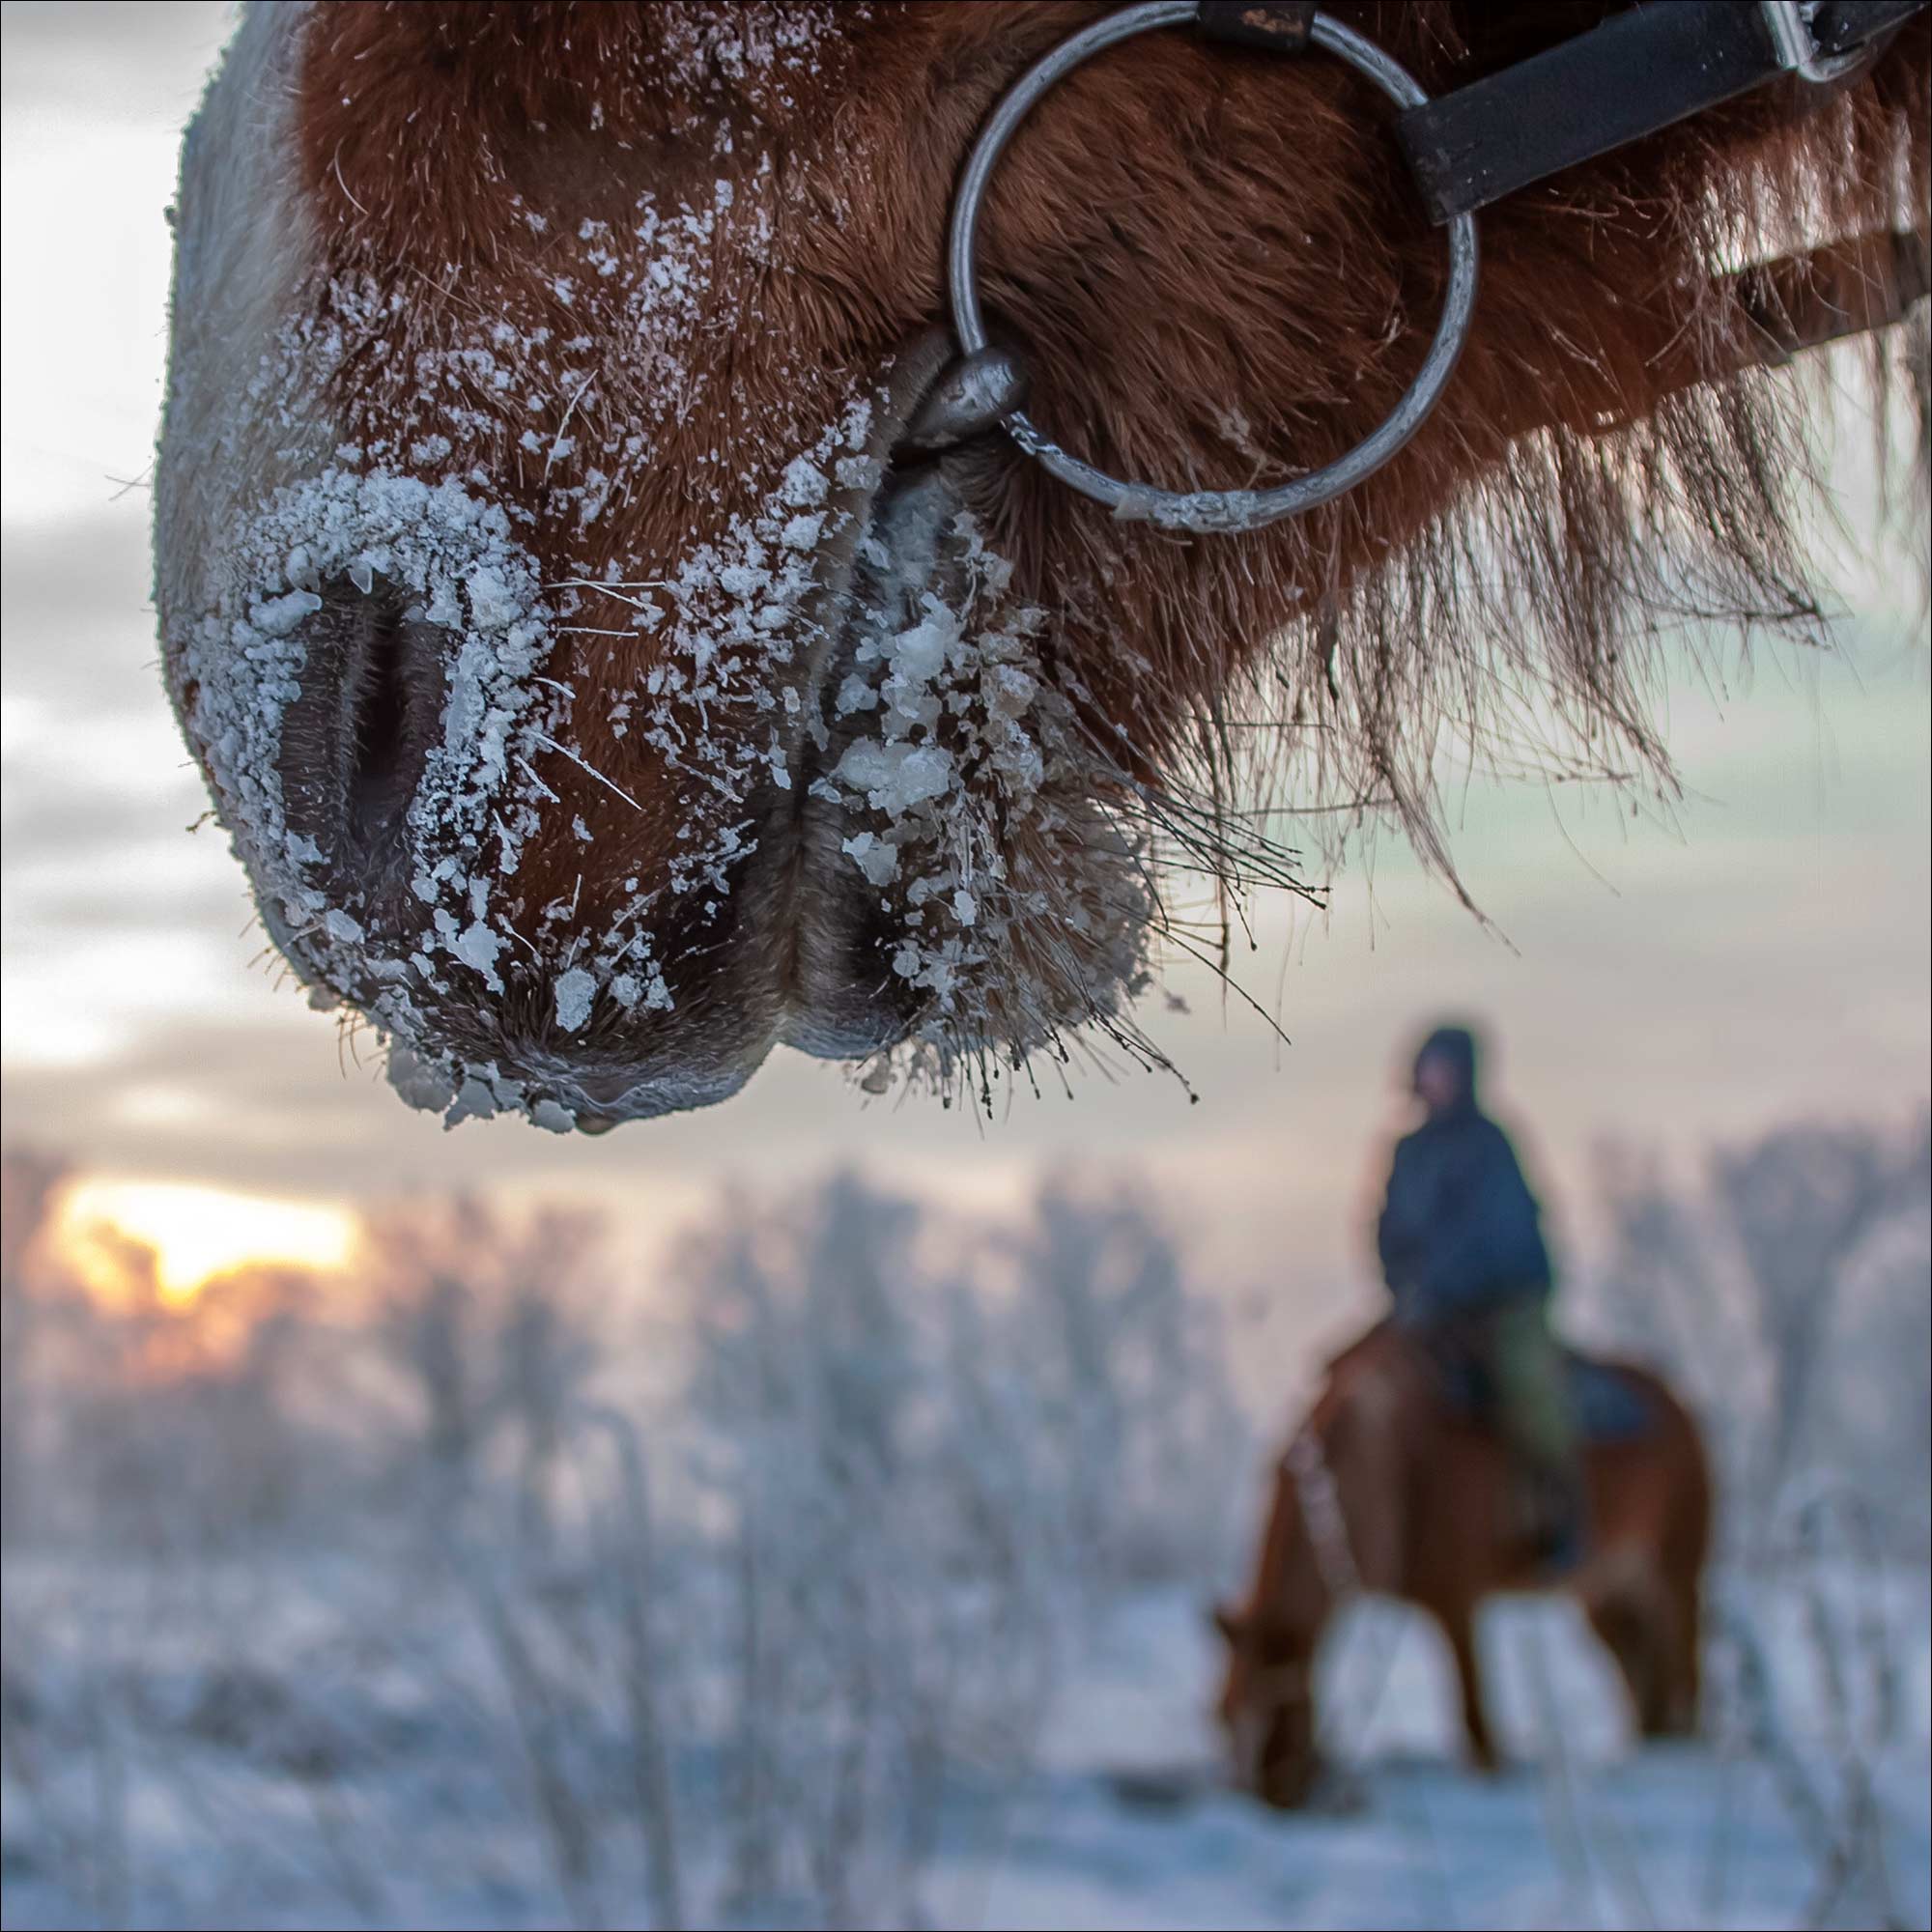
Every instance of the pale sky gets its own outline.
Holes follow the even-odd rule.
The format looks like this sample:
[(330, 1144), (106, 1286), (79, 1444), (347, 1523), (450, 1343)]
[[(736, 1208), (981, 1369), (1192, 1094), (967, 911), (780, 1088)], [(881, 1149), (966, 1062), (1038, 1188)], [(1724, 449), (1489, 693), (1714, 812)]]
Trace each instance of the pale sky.
[(1692, 796), (1668, 823), (1604, 797), (1475, 787), (1459, 812), (1454, 848), (1472, 891), (1508, 941), (1483, 929), (1391, 839), (1339, 880), (1329, 919), (1293, 923), (1287, 902), (1263, 896), (1243, 982), (1293, 1037), (1288, 1049), (1193, 967), (1169, 976), (1192, 1011), (1146, 1016), (1202, 1098), (1158, 1076), (1094, 1081), (989, 1123), (927, 1101), (865, 1105), (838, 1071), (781, 1050), (742, 1094), (720, 1108), (563, 1140), (510, 1121), (444, 1129), (398, 1102), (372, 1067), (339, 1066), (334, 1027), (263, 961), (241, 871), (217, 830), (185, 831), (207, 803), (169, 716), (154, 663), (145, 481), (160, 395), (175, 147), (225, 26), (221, 7), (182, 5), (5, 7), (4, 247), (4, 1104), (7, 1140), (55, 1146), (117, 1180), (203, 1184), (317, 1205), (453, 1184), (597, 1196), (646, 1236), (685, 1215), (728, 1176), (782, 1184), (850, 1160), (961, 1203), (1005, 1201), (1045, 1163), (1126, 1164), (1150, 1176), (1227, 1280), (1313, 1305), (1365, 1279), (1359, 1241), (1375, 1164), (1397, 1119), (1391, 1071), (1418, 1029), (1443, 1011), (1488, 1019), (1499, 1042), (1499, 1110), (1518, 1126), (1562, 1229), (1586, 1189), (1592, 1143), (1611, 1135), (1693, 1149), (1798, 1114), (1904, 1117), (1928, 1088), (1928, 682), (1909, 554), (1849, 571), (1838, 658), (1767, 660), (1719, 694), (1688, 674), (1667, 695), (1668, 734)]

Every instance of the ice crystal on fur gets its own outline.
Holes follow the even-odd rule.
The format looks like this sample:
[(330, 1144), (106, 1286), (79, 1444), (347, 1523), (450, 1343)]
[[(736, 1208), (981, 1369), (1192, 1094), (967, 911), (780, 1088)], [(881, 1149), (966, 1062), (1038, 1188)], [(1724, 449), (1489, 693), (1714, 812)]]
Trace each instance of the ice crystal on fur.
[[(439, 953), (469, 967), (490, 984), (506, 937), (489, 921), (490, 872), (514, 872), (521, 839), (534, 826), (533, 789), (511, 769), (545, 725), (555, 728), (559, 703), (532, 683), (552, 641), (533, 568), (503, 513), (448, 481), (435, 488), (409, 477), (330, 469), (309, 482), (281, 490), (223, 553), (215, 607), (182, 643), (184, 676), (195, 693), (190, 715), (223, 799), (225, 815), (261, 895), (290, 923), (286, 949), (307, 975), (338, 987), (382, 982), (369, 999), (376, 1017), (405, 1034), (412, 1029), (412, 981), (437, 982)], [(423, 925), (409, 952), (391, 956), (370, 950), (360, 921), (329, 899), (314, 839), (288, 828), (279, 767), (283, 722), (309, 667), (299, 630), (322, 604), (319, 585), (342, 578), (368, 593), (378, 576), (412, 600), (411, 612), (446, 635), (448, 695), (440, 744), (432, 749), (408, 818)]]
[(1132, 838), (1103, 802), (1100, 776), (1066, 698), (1045, 675), (1038, 651), (1048, 613), (1011, 595), (1011, 564), (989, 550), (970, 514), (956, 512), (935, 534), (954, 594), (924, 587), (917, 546), (900, 554), (868, 538), (869, 559), (914, 619), (861, 639), (830, 709), (860, 726), (816, 787), (853, 825), (840, 849), (900, 922), (886, 964), (923, 998), (923, 1014), (908, 1044), (875, 1059), (866, 1076), (875, 1089), (891, 1070), (952, 1090), (970, 1061), (985, 1093), (988, 1054), (1014, 1066), (1090, 1023), (1122, 1037), (1126, 1007), (1146, 986), (1151, 912)]

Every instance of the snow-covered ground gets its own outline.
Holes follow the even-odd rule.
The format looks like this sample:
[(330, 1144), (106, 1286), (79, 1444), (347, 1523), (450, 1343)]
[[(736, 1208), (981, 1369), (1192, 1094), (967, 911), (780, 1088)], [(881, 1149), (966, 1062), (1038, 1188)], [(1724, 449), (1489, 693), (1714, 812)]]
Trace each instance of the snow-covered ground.
[[(1282, 1818), (1219, 1786), (1210, 1706), (1216, 1656), (1201, 1602), (1171, 1587), (1125, 1595), (1071, 1643), (1026, 1752), (945, 1772), (917, 1854), (852, 1883), (846, 1911), (870, 1922), (985, 1926), (1520, 1926), (1926, 1924), (1929, 1916), (1927, 1594), (1920, 1576), (1838, 1577), (1815, 1604), (1800, 1584), (1720, 1593), (1760, 1635), (1765, 1680), (1753, 1689), (1719, 1637), (1716, 1735), (1699, 1745), (1638, 1748), (1629, 1740), (1608, 1665), (1564, 1604), (1494, 1605), (1483, 1638), (1511, 1768), (1484, 1780), (1458, 1762), (1446, 1661), (1430, 1630), (1392, 1605), (1360, 1605), (1324, 1659), (1328, 1729), (1344, 1767), (1321, 1811)], [(257, 1565), (227, 1572), (33, 1562), (8, 1577), (4, 1869), (8, 1927), (650, 1924), (635, 1766), (603, 1735), (544, 1742), (544, 1699), (507, 1694), (503, 1667), (463, 1605), (404, 1566)], [(714, 1755), (687, 1744), (676, 1763), (686, 1899), (731, 1900), (727, 1780)], [(738, 1924), (820, 1924), (837, 1873), (705, 1910)], [(563, 1765), (571, 1795), (559, 1809), (545, 1765)]]
[[(1215, 1741), (1203, 1716), (1215, 1663), (1212, 1637), (1196, 1606), (1166, 1593), (1129, 1605), (1052, 1714), (1036, 1774), (1007, 1806), (998, 1847), (947, 1867), (941, 1920), (1005, 1926), (1757, 1926), (1928, 1922), (1928, 1697), (1923, 1600), (1902, 1591), (1888, 1605), (1891, 1634), (1912, 1649), (1903, 1734), (1884, 1755), (1877, 1780), (1884, 1876), (1864, 1865), (1826, 1900), (1819, 1860), (1768, 1760), (1705, 1743), (1638, 1747), (1631, 1738), (1607, 1661), (1565, 1601), (1495, 1604), (1482, 1633), (1492, 1700), (1512, 1763), (1499, 1777), (1477, 1777), (1459, 1762), (1449, 1661), (1430, 1626), (1395, 1605), (1364, 1605), (1325, 1659), (1331, 1705), (1350, 1716), (1331, 1727), (1348, 1767), (1323, 1811), (1287, 1818), (1207, 1783)], [(1795, 1630), (1785, 1630), (1779, 1690), (1798, 1699), (1807, 1679)], [(1173, 1803), (1151, 1804), (1168, 1771), (1198, 1762), (1205, 1781)], [(1812, 1733), (1808, 1767), (1837, 1800), (1816, 1734)]]

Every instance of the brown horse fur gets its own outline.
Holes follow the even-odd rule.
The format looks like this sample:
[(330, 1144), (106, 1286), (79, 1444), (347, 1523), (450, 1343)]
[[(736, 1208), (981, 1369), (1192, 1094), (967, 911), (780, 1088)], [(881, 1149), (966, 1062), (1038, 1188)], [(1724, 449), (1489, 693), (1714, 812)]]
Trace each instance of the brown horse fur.
[[(1236, 1747), (1237, 1779), (1269, 1804), (1290, 1808), (1307, 1803), (1321, 1767), (1313, 1686), (1316, 1650), (1345, 1585), (1400, 1597), (1425, 1609), (1441, 1628), (1455, 1662), (1469, 1750), (1477, 1766), (1493, 1770), (1499, 1761), (1486, 1715), (1475, 1642), (1475, 1611), (1492, 1592), (1550, 1588), (1511, 1530), (1506, 1456), (1491, 1432), (1447, 1414), (1431, 1375), (1408, 1341), (1384, 1322), (1335, 1360), (1303, 1426), (1319, 1444), (1346, 1530), (1347, 1558), (1322, 1548), (1317, 1510), (1286, 1459), (1277, 1469), (1267, 1522), (1246, 1603), (1215, 1614), (1231, 1652), (1218, 1713)], [(1640, 1735), (1664, 1738), (1693, 1731), (1698, 1704), (1701, 1576), (1709, 1540), (1712, 1492), (1696, 1424), (1661, 1379), (1618, 1364), (1646, 1399), (1653, 1424), (1644, 1437), (1587, 1449), (1588, 1536), (1580, 1563), (1560, 1585), (1577, 1599), (1622, 1672)]]
[[(681, 762), (593, 695), (643, 690), (666, 660), (593, 581), (651, 584), (768, 508), (785, 465), (852, 402), (910, 369), (945, 313), (941, 240), (956, 170), (990, 104), (1031, 60), (1107, 9), (1087, 2), (831, 6), (345, 4), (302, 14), (257, 114), (270, 115), (279, 349), (262, 358), (183, 269), (158, 496), (159, 603), (172, 689), (228, 823), (245, 831), (250, 802), (215, 757), (182, 649), (207, 600), (194, 569), (224, 515), (343, 449), (431, 483), (456, 477), (505, 506), (554, 595), (562, 646), (546, 670), (573, 695), (577, 755), (534, 759), (545, 797), (519, 859), (504, 983), (447, 963), (419, 1046), (556, 1081), (570, 1110), (667, 1052), (690, 1062), (685, 1100), (737, 1083), (778, 1037), (844, 1037), (737, 1009), (795, 1003), (796, 963), (756, 921), (811, 938), (810, 905), (695, 899), (676, 923), (675, 1020), (599, 1003), (582, 1042), (551, 1023), (551, 990), (586, 931), (665, 887), (688, 840), (745, 808), (747, 752), (770, 727), (755, 706), (716, 706)], [(1190, 538), (1111, 520), (993, 435), (949, 460), (951, 484), (1012, 576), (1009, 602), (1042, 613), (1037, 663), (1095, 748), (1081, 784), (1149, 860), (1200, 865), (1221, 885), (1282, 874), (1285, 858), (1235, 809), (1284, 783), (1350, 822), (1391, 813), (1445, 870), (1433, 777), (1445, 739), (1506, 765), (1541, 747), (1561, 772), (1669, 778), (1645, 701), (1662, 641), (1690, 620), (1813, 633), (1821, 593), (1794, 528), (1808, 463), (1798, 385), (1752, 364), (1759, 319), (1726, 294), (1725, 270), (1826, 240), (1927, 226), (1932, 18), (1917, 18), (1858, 76), (1822, 94), (1788, 79), (1518, 195), (1482, 216), (1482, 280), (1470, 341), (1442, 404), (1397, 460), (1338, 502), (1254, 534)], [(1072, 74), (1023, 125), (992, 185), (980, 248), (988, 317), (1028, 361), (1042, 427), (1106, 470), (1177, 488), (1271, 485), (1336, 457), (1384, 416), (1416, 368), (1433, 329), (1446, 261), (1389, 139), (1387, 103), (1331, 59), (1280, 60), (1163, 32), (1116, 48)], [(1332, 10), (1441, 92), (1591, 27), (1614, 8), (1581, 0), (1336, 0)], [(1061, 942), (1083, 922), (1045, 851), (1002, 957), (980, 958), (981, 1038), (954, 1029), (948, 1050), (1030, 1049), (1118, 1004), (1098, 982), (1019, 999), (1006, 980), (1105, 979), (1114, 963)], [(623, 303), (640, 195), (688, 240), (647, 340)], [(209, 228), (223, 137), (198, 129), (183, 176), (184, 237)], [(320, 996), (369, 1006), (369, 973), (294, 934), (288, 946)], [(190, 436), (202, 390), (220, 391), (223, 429)], [(1906, 357), (1925, 393), (1922, 311)], [(764, 951), (778, 962), (741, 984), (735, 962)], [(1066, 812), (1075, 844), (1102, 835)]]

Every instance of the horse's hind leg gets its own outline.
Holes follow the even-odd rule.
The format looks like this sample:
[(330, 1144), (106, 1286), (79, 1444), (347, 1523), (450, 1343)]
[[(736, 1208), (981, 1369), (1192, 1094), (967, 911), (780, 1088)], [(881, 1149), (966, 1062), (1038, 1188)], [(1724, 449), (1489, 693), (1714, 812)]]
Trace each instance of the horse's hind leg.
[(1621, 1595), (1586, 1605), (1589, 1621), (1614, 1659), (1628, 1688), (1638, 1728), (1645, 1737), (1658, 1735), (1662, 1717), (1658, 1682), (1661, 1673), (1641, 1617), (1628, 1598)]
[(1589, 1621), (1612, 1655), (1628, 1686), (1639, 1733), (1647, 1739), (1681, 1734), (1681, 1639), (1674, 1607), (1657, 1578), (1622, 1577), (1615, 1586), (1586, 1599), (1584, 1605)]
[(1695, 1567), (1688, 1575), (1671, 1578), (1668, 1588), (1672, 1608), (1669, 1653), (1669, 1677), (1662, 1735), (1688, 1737), (1696, 1733), (1700, 1701), (1702, 1623), (1701, 1579)]
[(1495, 1771), (1500, 1761), (1489, 1728), (1475, 1642), (1472, 1606), (1437, 1609), (1437, 1618), (1450, 1645), (1460, 1686), (1464, 1725), (1472, 1761), (1482, 1771)]

